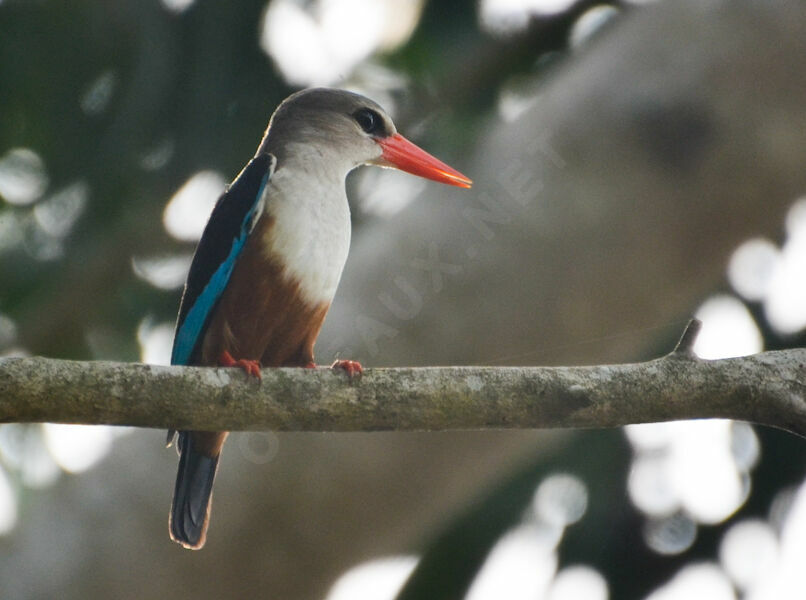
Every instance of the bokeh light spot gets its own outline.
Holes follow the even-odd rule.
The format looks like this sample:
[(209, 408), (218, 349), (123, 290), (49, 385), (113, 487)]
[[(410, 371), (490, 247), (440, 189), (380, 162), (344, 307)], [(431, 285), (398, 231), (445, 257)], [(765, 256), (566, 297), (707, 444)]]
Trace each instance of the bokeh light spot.
[(88, 202), (90, 188), (86, 181), (78, 181), (69, 185), (36, 204), (33, 210), (34, 218), (41, 229), (49, 235), (55, 238), (62, 238), (68, 235), (77, 221), (85, 210)]
[(177, 239), (184, 241), (199, 241), (211, 213), (218, 199), (225, 189), (226, 181), (219, 173), (211, 171), (200, 171), (189, 178), (173, 196), (168, 203), (163, 214), (163, 222), (167, 232)]
[(333, 585), (326, 596), (326, 600), (393, 600), (417, 564), (417, 557), (411, 556), (399, 556), (373, 560), (354, 567), (343, 574)]
[(424, 189), (426, 184), (424, 179), (412, 177), (405, 173), (396, 170), (386, 169), (363, 169), (357, 175), (356, 194), (363, 210), (367, 213), (386, 217), (390, 217), (398, 213), (411, 203)]
[(569, 38), (570, 44), (573, 48), (578, 48), (582, 46), (601, 30), (608, 23), (619, 14), (619, 10), (613, 6), (609, 5), (599, 5), (589, 9), (580, 16), (573, 25)]
[[(696, 420), (628, 427), (626, 433), (634, 448), (633, 463), (628, 481), (628, 492), (634, 505), (655, 521), (646, 527), (644, 538), (648, 546), (661, 553), (682, 552), (693, 539), (697, 523), (712, 524), (723, 521), (743, 505), (749, 495), (751, 487), (750, 471), (757, 463), (760, 452), (759, 442), (753, 428), (746, 424), (723, 420)], [(674, 519), (691, 519), (693, 528), (688, 536), (688, 524)]]
[(6, 348), (15, 342), (17, 337), (17, 327), (15, 322), (9, 317), (0, 313), (0, 349)]
[(549, 476), (541, 482), (537, 489), (533, 502), (533, 508), (536, 515), (545, 522), (564, 526), (577, 522), (586, 512), (588, 501), (588, 494), (586, 484), (575, 475), (562, 473)]
[(37, 261), (52, 261), (61, 258), (64, 254), (64, 244), (62, 239), (51, 235), (46, 231), (34, 220), (34, 226), (27, 229), (27, 235), (23, 242), (23, 246), (27, 253)]
[(176, 13), (180, 13), (188, 9), (194, 2), (194, 0), (161, 0), (162, 5), (171, 12)]
[(181, 288), (186, 279), (192, 259), (191, 254), (156, 257), (132, 257), (132, 268), (136, 276), (159, 289), (172, 290)]
[(0, 158), (0, 197), (10, 204), (19, 205), (26, 205), (32, 203), (42, 196), (48, 186), (48, 177), (45, 170), (44, 162), (38, 154), (27, 148), (13, 148)]
[(599, 572), (590, 567), (578, 565), (564, 568), (556, 576), (547, 595), (547, 600), (607, 600), (609, 596), (607, 581)]
[(15, 249), (20, 246), (24, 239), (24, 230), (23, 219), (14, 210), (8, 209), (0, 209), (0, 252)]
[(495, 35), (510, 35), (524, 30), (528, 25), (531, 18), (559, 13), (569, 9), (575, 2), (575, 0), (482, 0), (479, 9), (479, 17), (482, 28)]
[(540, 536), (534, 535), (534, 527), (529, 525), (521, 525), (502, 536), (490, 552), (484, 564), (477, 574), (466, 596), (466, 600), (497, 600), (503, 598), (510, 600), (530, 600), (543, 597), (554, 576), (557, 566), (557, 558), (552, 546), (547, 546)]
[(738, 468), (742, 471), (747, 472), (754, 468), (758, 461), (761, 452), (760, 443), (754, 429), (750, 424), (742, 422), (733, 422), (731, 427), (732, 431), (731, 440), (731, 452)]
[(806, 327), (806, 215), (806, 200), (799, 200), (789, 210), (786, 222), (788, 237), (781, 251), (780, 259), (776, 263), (770, 280), (768, 293), (765, 304), (765, 313), (772, 327), (781, 334), (794, 334)]
[(143, 154), (140, 159), (140, 166), (147, 171), (156, 171), (165, 167), (174, 155), (176, 144), (173, 138), (167, 137), (156, 143)]
[(785, 220), (785, 225), (788, 236), (795, 236), (806, 235), (806, 197), (796, 200), (788, 211)]
[(676, 511), (680, 505), (679, 498), (669, 479), (669, 459), (665, 452), (661, 454), (641, 454), (635, 458), (629, 475), (627, 487), (630, 498), (634, 505), (648, 515), (657, 517), (668, 515)]
[(680, 498), (683, 508), (699, 522), (710, 524), (721, 522), (737, 510), (745, 498), (741, 477), (731, 453), (731, 422), (722, 420), (680, 422), (678, 434), (670, 449), (670, 478)]
[(700, 358), (715, 359), (750, 355), (761, 351), (763, 346), (761, 335), (751, 314), (741, 301), (732, 296), (718, 295), (707, 300), (700, 306), (695, 315), (703, 324), (702, 329), (695, 342), (694, 351)]
[(106, 110), (117, 86), (118, 82), (118, 76), (114, 70), (106, 70), (90, 83), (80, 99), (81, 108), (89, 115), (96, 115), (100, 114)]
[(1, 466), (0, 469), (0, 535), (8, 534), (16, 525), (18, 513), (17, 506), (17, 497), (6, 472)]
[(107, 453), (111, 447), (113, 436), (112, 428), (107, 426), (48, 424), (43, 425), (46, 446), (57, 464), (65, 470), (72, 473), (78, 473), (88, 470), (101, 460)]
[(752, 588), (754, 584), (771, 572), (777, 560), (778, 550), (778, 539), (769, 524), (759, 520), (747, 520), (732, 525), (725, 535), (720, 546), (719, 555), (722, 566), (732, 579), (738, 588), (745, 591)]
[(665, 518), (651, 520), (646, 523), (643, 534), (646, 545), (655, 552), (662, 555), (674, 555), (679, 554), (689, 549), (696, 539), (697, 531), (697, 524), (685, 514), (678, 513)]
[(731, 257), (728, 268), (728, 277), (733, 288), (746, 299), (752, 301), (762, 301), (768, 293), (773, 274), (780, 257), (780, 252), (777, 246), (767, 239), (761, 238), (755, 238), (746, 241), (735, 250)]
[(696, 599), (719, 600), (735, 600), (736, 596), (730, 581), (719, 567), (709, 562), (684, 566), (669, 582), (649, 595), (646, 600), (691, 600)]
[(794, 504), (798, 491), (797, 486), (788, 486), (779, 490), (776, 494), (770, 506), (768, 515), (769, 521), (774, 530), (779, 533), (783, 530), (785, 523)]
[(174, 324), (169, 322), (154, 325), (152, 318), (146, 318), (139, 324), (137, 332), (137, 338), (140, 346), (141, 354), (141, 362), (148, 364), (163, 365), (169, 365), (170, 363), (174, 333)]
[(502, 120), (508, 123), (514, 122), (528, 110), (540, 102), (541, 85), (542, 79), (534, 76), (528, 77), (513, 77), (499, 88), (497, 107), (498, 113)]
[(637, 424), (627, 425), (624, 429), (628, 439), (635, 448), (644, 451), (648, 451), (661, 449), (667, 446), (672, 439), (673, 427), (670, 423), (661, 422), (657, 423)]
[(43, 488), (53, 484), (62, 472), (48, 452), (43, 442), (41, 426), (25, 424), (7, 424), (0, 427), (0, 457), (5, 465), (17, 471), (24, 485), (33, 488)]
[(302, 3), (292, 0), (275, 0), (268, 5), (261, 26), (260, 43), (265, 52), (272, 58), (288, 83), (302, 86), (329, 85), (346, 78), (359, 63), (378, 50), (390, 50), (406, 41), (410, 36), (419, 19), (423, 3), (418, 0), (319, 0), (314, 2)]
[(795, 494), (791, 496), (791, 507), (784, 511), (786, 514), (779, 540), (776, 564), (771, 571), (766, 571), (767, 575), (754, 581), (753, 587), (746, 596), (747, 600), (775, 600), (793, 598), (801, 598), (806, 587), (806, 571), (803, 567), (803, 559), (806, 554), (806, 482), (799, 487)]

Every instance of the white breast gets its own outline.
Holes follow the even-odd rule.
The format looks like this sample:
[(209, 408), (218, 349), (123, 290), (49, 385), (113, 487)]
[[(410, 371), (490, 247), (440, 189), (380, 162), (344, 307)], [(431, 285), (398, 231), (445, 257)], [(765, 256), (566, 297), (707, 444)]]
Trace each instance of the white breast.
[(318, 177), (302, 176), (290, 169), (277, 169), (267, 186), (267, 199), (265, 211), (275, 221), (265, 242), (265, 251), (280, 261), (285, 267), (287, 275), (299, 283), (300, 291), (305, 299), (313, 304), (332, 301), (349, 251), (351, 231), (350, 213), (344, 186), (343, 174), (340, 180), (328, 178), (330, 185), (323, 185)]

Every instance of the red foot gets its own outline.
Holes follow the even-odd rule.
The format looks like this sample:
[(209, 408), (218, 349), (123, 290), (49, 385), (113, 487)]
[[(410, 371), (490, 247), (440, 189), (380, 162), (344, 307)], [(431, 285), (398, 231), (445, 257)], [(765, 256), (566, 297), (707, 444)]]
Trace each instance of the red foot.
[(260, 369), (261, 367), (260, 362), (256, 360), (243, 359), (235, 360), (228, 351), (224, 351), (219, 358), (219, 365), (226, 367), (238, 367), (244, 370), (247, 375), (251, 375), (260, 379), (262, 378)]
[(313, 369), (317, 368), (316, 362), (310, 362), (303, 366), (305, 367), (302, 368)]
[(363, 369), (361, 365), (358, 361), (350, 360), (337, 360), (330, 366), (333, 370), (340, 369), (344, 370), (351, 379), (356, 376), (363, 374)]

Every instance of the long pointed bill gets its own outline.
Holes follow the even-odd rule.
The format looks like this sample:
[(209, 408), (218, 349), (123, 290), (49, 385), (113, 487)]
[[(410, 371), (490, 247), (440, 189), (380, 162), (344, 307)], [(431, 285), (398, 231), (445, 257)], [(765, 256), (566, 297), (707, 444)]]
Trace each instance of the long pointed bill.
[(464, 188), (470, 188), (473, 182), (467, 177), (423, 150), (399, 134), (395, 134), (386, 138), (377, 140), (383, 151), (381, 158), (374, 163), (384, 166), (390, 166), (415, 175), (439, 182)]

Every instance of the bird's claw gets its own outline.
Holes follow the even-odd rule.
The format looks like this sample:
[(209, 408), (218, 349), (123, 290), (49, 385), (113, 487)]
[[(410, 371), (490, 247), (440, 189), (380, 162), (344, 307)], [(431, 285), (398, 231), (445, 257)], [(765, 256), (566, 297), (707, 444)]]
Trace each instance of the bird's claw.
[(235, 360), (228, 351), (224, 351), (219, 358), (219, 365), (225, 367), (238, 367), (244, 370), (247, 375), (256, 377), (258, 379), (262, 379), (260, 362), (256, 360), (244, 359)]
[(350, 379), (363, 374), (363, 368), (358, 361), (341, 359), (343, 360), (337, 360), (331, 365), (331, 369), (336, 370), (344, 370)]

